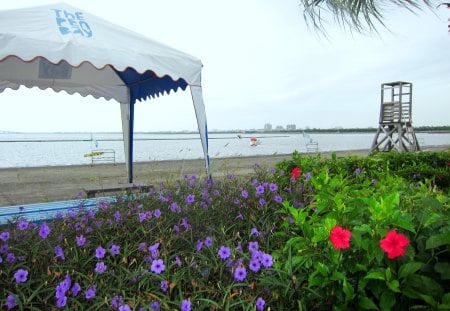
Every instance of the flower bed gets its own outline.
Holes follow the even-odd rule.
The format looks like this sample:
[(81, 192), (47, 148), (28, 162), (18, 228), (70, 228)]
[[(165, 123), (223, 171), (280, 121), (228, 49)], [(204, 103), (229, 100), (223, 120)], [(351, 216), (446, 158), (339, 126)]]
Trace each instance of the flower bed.
[(21, 219), (0, 228), (0, 286), (3, 290), (0, 305), (5, 309), (49, 310), (54, 309), (83, 310), (165, 310), (169, 309), (194, 310), (267, 310), (379, 309), (442, 308), (450, 307), (450, 245), (448, 165), (449, 152), (431, 154), (374, 156), (324, 159), (319, 156), (309, 157), (294, 153), (291, 160), (285, 161), (268, 171), (255, 165), (255, 173), (250, 176), (237, 178), (231, 174), (222, 180), (200, 180), (193, 176), (186, 176), (184, 180), (165, 184), (134, 200), (114, 204), (102, 203), (97, 212), (83, 210), (62, 215), (47, 223), (30, 223)]

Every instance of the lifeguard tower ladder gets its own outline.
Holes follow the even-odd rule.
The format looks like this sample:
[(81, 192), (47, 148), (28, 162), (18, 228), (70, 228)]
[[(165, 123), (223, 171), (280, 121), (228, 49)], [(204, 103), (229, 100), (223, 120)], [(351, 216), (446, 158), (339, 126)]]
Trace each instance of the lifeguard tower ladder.
[(412, 119), (411, 115), (412, 109), (412, 83), (397, 81), (398, 82), (383, 83), (381, 86), (381, 105), (379, 121), (379, 126), (371, 147), (371, 153), (379, 151), (390, 151), (394, 149), (399, 152), (420, 151), (420, 148), (412, 126)]

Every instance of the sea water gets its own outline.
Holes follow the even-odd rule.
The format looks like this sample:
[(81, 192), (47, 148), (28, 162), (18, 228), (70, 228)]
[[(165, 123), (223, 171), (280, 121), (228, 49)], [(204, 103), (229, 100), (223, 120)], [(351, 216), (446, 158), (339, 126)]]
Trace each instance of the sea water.
[[(0, 133), (0, 168), (91, 164), (92, 158), (86, 155), (96, 150), (108, 149), (113, 151), (116, 163), (125, 163), (124, 146), (121, 133)], [(296, 150), (300, 152), (306, 152), (306, 144), (311, 140), (318, 143), (318, 151), (333, 151), (370, 149), (375, 133), (327, 133), (302, 135), (302, 133), (222, 133), (209, 133), (209, 154), (211, 158), (284, 154), (290, 154)], [(136, 133), (134, 137), (134, 162), (151, 161), (193, 159), (204, 158), (199, 134), (186, 133)], [(415, 133), (421, 147), (441, 145), (450, 145), (450, 133)], [(256, 137), (261, 144), (251, 147), (250, 137)]]

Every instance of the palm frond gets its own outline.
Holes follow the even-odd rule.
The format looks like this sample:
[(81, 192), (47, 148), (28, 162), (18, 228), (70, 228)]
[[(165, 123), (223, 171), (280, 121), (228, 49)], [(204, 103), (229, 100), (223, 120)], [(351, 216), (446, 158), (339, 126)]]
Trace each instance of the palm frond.
[(392, 4), (401, 8), (414, 12), (426, 8), (432, 8), (432, 4), (430, 0), (300, 0), (300, 4), (304, 9), (303, 14), (307, 24), (325, 33), (326, 31), (324, 24), (326, 20), (323, 16), (329, 17), (330, 13), (332, 19), (340, 25), (345, 28), (359, 32), (363, 32), (367, 30), (372, 31), (376, 31), (376, 26), (380, 25), (384, 27), (383, 18), (381, 8), (385, 5)]

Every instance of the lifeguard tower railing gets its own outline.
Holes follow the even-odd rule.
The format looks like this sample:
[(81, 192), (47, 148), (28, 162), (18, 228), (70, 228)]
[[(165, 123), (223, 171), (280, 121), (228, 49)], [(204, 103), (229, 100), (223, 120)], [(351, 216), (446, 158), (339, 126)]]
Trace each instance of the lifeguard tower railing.
[(398, 81), (381, 84), (381, 103), (379, 121), (379, 126), (371, 147), (371, 152), (382, 151), (388, 151), (395, 150), (399, 152), (410, 151), (419, 151), (420, 149), (417, 139), (412, 126), (412, 83), (406, 82)]

